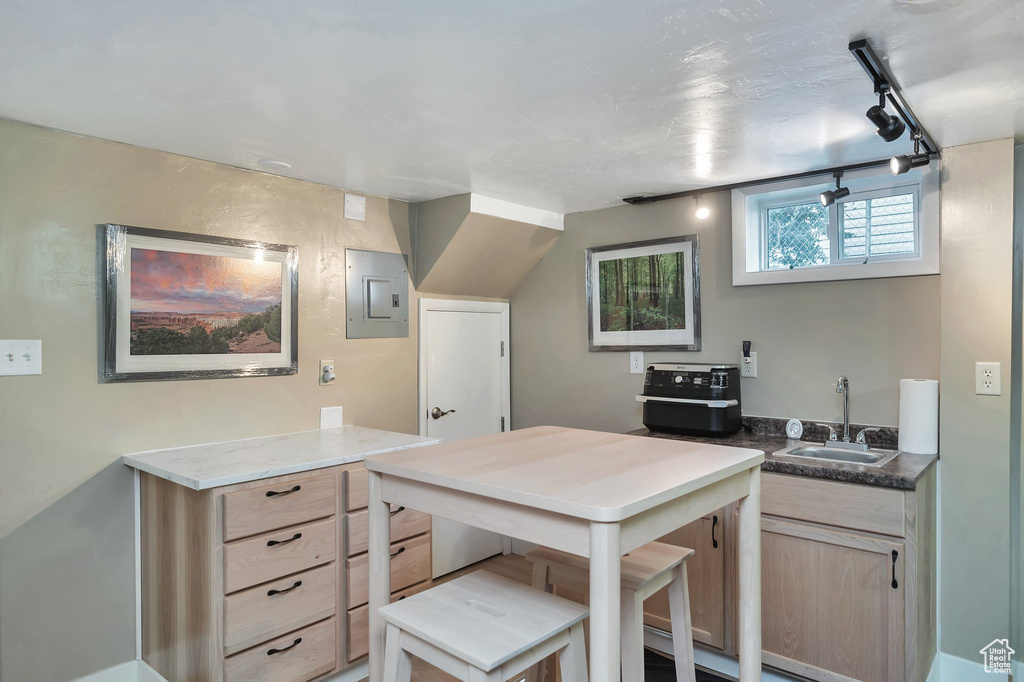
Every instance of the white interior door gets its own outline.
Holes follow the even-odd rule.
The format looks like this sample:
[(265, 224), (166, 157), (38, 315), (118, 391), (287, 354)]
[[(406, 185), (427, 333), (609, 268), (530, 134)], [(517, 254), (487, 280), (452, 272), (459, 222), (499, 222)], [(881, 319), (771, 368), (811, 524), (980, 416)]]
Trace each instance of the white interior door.
[[(508, 305), (500, 303), (420, 299), (420, 434), (449, 441), (497, 433), (504, 429), (508, 419), (508, 359), (506, 353), (508, 329)], [(437, 577), (502, 552), (503, 541), (500, 535), (468, 526), (435, 516), (433, 520), (433, 576)]]

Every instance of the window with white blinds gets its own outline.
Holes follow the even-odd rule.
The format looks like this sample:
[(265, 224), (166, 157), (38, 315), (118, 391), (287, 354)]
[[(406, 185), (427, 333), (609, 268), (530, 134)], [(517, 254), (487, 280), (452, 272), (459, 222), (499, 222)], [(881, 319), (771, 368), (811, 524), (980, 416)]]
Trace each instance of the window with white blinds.
[(848, 200), (840, 204), (840, 259), (864, 259), (881, 256), (898, 256), (917, 253), (917, 236), (915, 214), (915, 195), (912, 191), (893, 195), (862, 199)]

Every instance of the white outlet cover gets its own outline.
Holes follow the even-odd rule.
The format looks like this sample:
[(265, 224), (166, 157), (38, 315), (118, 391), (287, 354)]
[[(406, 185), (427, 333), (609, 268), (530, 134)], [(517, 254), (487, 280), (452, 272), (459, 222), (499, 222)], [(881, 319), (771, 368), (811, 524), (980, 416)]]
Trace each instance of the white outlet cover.
[(976, 362), (976, 394), (997, 396), (1002, 395), (1001, 386), (1001, 363), (997, 362)]
[(0, 376), (27, 375), (42, 375), (41, 340), (0, 340)]
[(644, 353), (641, 351), (630, 351), (630, 373), (635, 374), (642, 374), (645, 372), (644, 359)]
[(741, 354), (739, 366), (741, 378), (757, 378), (757, 352), (751, 352), (748, 359)]
[(366, 209), (366, 196), (357, 195), (345, 193), (344, 198), (344, 217), (347, 219), (365, 221)]
[(331, 407), (320, 407), (320, 429), (338, 428), (343, 426), (343, 406), (335, 406)]

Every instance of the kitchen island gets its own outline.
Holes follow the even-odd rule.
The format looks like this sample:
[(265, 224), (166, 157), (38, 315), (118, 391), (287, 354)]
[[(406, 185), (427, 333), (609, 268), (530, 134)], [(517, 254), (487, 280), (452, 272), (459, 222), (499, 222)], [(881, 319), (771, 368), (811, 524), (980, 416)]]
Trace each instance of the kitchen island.
[[(304, 682), (330, 675), (332, 680), (353, 682), (366, 676), (367, 630), (367, 473), (361, 462), (368, 455), (409, 450), (440, 442), (436, 439), (354, 426), (348, 426), (125, 455), (123, 462), (139, 471), (142, 659), (169, 682)], [(431, 586), (431, 516), (408, 508), (389, 509), (390, 541), (396, 545), (392, 579), (395, 600)]]

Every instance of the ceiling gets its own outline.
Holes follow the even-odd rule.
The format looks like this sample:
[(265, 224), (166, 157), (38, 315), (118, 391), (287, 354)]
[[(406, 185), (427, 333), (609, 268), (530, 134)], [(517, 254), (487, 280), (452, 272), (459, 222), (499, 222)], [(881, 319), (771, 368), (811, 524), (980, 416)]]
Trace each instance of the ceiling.
[(266, 158), (287, 161), (293, 168), (278, 173), (372, 194), (417, 201), (470, 191), (562, 213), (616, 205), (625, 196), (683, 190), (889, 156), (910, 149), (908, 140), (884, 144), (862, 114), (875, 100), (869, 80), (846, 49), (850, 38), (867, 37), (888, 62), (908, 101), (942, 147), (1024, 134), (1024, 3), (1019, 0), (598, 0), (308, 0), (290, 3), (279, 0), (0, 0), (0, 116), (247, 168)]

